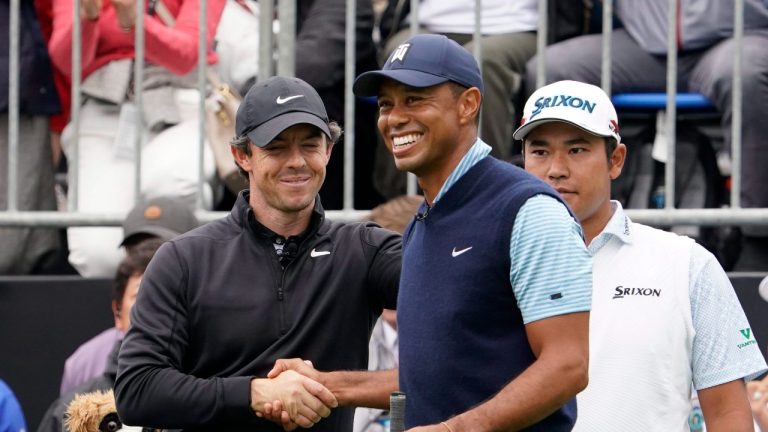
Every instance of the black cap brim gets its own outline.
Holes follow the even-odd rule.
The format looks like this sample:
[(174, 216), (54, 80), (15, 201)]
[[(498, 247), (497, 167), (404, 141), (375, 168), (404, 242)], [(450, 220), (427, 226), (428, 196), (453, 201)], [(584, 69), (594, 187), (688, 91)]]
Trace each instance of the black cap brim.
[(330, 138), (331, 134), (327, 122), (315, 115), (305, 112), (288, 112), (265, 122), (247, 134), (248, 138), (259, 147), (264, 147), (277, 137), (282, 132), (292, 126), (299, 124), (309, 124), (317, 127)]
[(429, 87), (449, 81), (449, 79), (444, 77), (425, 72), (408, 69), (391, 69), (389, 70), (370, 71), (360, 75), (355, 81), (353, 85), (353, 91), (356, 96), (366, 97), (373, 96), (378, 96), (379, 89), (384, 79), (390, 79), (412, 87), (420, 88)]

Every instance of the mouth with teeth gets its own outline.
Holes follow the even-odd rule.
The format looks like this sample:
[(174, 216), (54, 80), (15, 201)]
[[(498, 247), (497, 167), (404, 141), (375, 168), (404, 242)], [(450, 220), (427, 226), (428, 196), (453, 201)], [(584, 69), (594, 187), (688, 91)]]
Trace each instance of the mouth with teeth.
[(408, 135), (393, 137), (393, 148), (396, 150), (400, 150), (408, 147), (416, 142), (423, 134), (413, 133)]

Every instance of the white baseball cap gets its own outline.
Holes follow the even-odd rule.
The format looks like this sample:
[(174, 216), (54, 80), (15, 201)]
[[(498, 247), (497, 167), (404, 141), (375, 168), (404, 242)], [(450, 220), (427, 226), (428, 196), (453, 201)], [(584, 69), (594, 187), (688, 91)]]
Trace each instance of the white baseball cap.
[(523, 140), (536, 127), (549, 122), (563, 122), (571, 124), (597, 136), (606, 137), (612, 137), (621, 143), (617, 113), (609, 97), (600, 87), (576, 81), (565, 80), (553, 83), (536, 90), (527, 101), (524, 108), (520, 126), (514, 133), (513, 137), (517, 140)]

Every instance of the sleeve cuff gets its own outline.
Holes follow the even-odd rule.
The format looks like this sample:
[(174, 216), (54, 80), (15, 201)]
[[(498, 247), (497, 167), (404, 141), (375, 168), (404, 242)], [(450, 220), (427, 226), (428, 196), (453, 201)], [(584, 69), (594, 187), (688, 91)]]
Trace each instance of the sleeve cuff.
[(247, 376), (239, 377), (224, 378), (221, 380), (222, 384), (222, 389), (224, 409), (223, 410), (226, 416), (232, 418), (253, 418), (255, 415), (251, 409), (250, 404), (250, 383), (253, 377)]

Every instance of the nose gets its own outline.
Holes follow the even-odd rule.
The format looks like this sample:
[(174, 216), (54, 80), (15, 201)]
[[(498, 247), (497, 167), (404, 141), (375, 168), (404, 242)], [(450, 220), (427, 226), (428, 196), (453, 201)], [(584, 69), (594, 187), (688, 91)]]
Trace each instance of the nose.
[(289, 147), (289, 151), (286, 165), (290, 168), (303, 168), (306, 164), (306, 160), (299, 144), (295, 143)]
[(568, 162), (566, 156), (559, 152), (555, 152), (552, 156), (550, 160), (551, 160), (547, 174), (547, 178), (551, 180), (561, 180), (567, 178), (569, 173), (568, 166)]
[(397, 103), (392, 103), (394, 104), (390, 107), (386, 116), (383, 116), (384, 124), (383, 126), (388, 128), (395, 129), (404, 125), (409, 121), (409, 118), (401, 104)]

